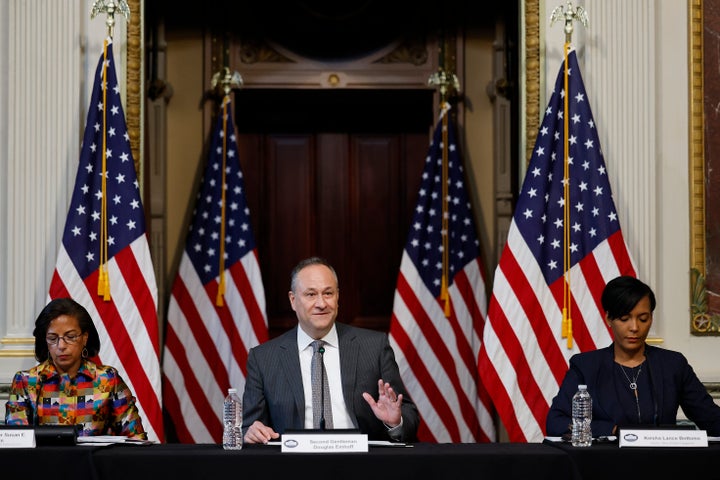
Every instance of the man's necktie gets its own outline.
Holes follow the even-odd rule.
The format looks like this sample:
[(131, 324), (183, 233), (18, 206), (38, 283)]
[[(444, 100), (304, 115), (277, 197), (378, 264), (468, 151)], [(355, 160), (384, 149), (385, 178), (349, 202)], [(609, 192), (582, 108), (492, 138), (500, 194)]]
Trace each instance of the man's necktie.
[[(313, 424), (314, 428), (323, 428), (332, 429), (333, 425), (331, 403), (328, 382), (323, 360), (323, 355), (325, 342), (321, 340), (312, 341), (313, 353), (311, 368), (312, 398), (313, 418)], [(323, 408), (324, 410), (324, 427), (321, 423)]]

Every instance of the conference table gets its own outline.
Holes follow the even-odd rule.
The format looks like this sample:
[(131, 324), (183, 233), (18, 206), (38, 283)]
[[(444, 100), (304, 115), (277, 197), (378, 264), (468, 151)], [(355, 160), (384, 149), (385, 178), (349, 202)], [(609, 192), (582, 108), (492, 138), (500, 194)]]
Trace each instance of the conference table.
[(418, 479), (567, 479), (580, 480), (624, 478), (650, 479), (677, 478), (720, 479), (720, 444), (712, 444), (708, 447), (658, 448), (619, 448), (617, 444), (599, 444), (586, 448), (575, 448), (566, 444), (532, 443), (453, 444), (418, 443), (410, 447), (369, 447), (370, 452), (321, 453), (282, 453), (280, 446), (246, 445), (241, 451), (224, 451), (220, 445), (208, 444), (187, 445), (173, 444), (93, 446), (89, 445), (39, 447), (32, 449), (0, 449), (2, 478), (18, 478), (89, 479), (108, 480), (133, 478), (173, 479), (246, 478), (310, 478), (323, 480)]
[(594, 444), (588, 448), (573, 447), (567, 443), (553, 443), (549, 447), (565, 452), (573, 464), (574, 478), (585, 480), (612, 480), (620, 478), (646, 479), (651, 480), (661, 479), (720, 480), (720, 443), (710, 443), (708, 447), (627, 447), (619, 448), (617, 442)]

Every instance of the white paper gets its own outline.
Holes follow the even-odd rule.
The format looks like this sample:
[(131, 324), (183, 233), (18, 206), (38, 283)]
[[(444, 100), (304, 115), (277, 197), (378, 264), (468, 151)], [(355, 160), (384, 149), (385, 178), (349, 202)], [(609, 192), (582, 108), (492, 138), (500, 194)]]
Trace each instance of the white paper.
[(95, 436), (81, 436), (77, 438), (78, 444), (99, 445), (125, 444), (132, 445), (139, 445), (152, 444), (153, 442), (149, 440), (146, 440), (131, 438), (124, 436), (99, 435)]
[(123, 436), (97, 435), (99, 436), (81, 436), (77, 438), (77, 443), (100, 443), (107, 444), (124, 443), (127, 439), (127, 437)]
[(385, 441), (379, 440), (369, 440), (367, 444), (371, 446), (388, 447), (413, 447), (413, 445), (400, 442)]
[[(601, 436), (599, 437), (594, 437), (592, 441), (601, 442), (613, 442), (617, 440), (617, 436)], [(560, 436), (545, 436), (544, 439), (551, 442), (562, 443), (562, 442), (571, 443)]]
[[(389, 447), (409, 447), (409, 448), (413, 447), (413, 444), (409, 444), (400, 442), (396, 442), (377, 440), (368, 440), (368, 446)], [(269, 441), (263, 445), (276, 446), (281, 446), (283, 442), (279, 441)]]

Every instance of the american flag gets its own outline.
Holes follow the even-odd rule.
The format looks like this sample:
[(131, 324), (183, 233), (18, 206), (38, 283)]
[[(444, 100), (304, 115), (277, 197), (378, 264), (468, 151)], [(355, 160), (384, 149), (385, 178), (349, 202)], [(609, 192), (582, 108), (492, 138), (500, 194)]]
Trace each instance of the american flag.
[[(565, 62), (561, 67), (538, 134), (503, 252), (496, 270), (482, 346), (478, 361), (480, 374), (512, 442), (534, 442), (543, 440), (547, 412), (568, 367), (569, 357), (573, 354), (606, 346), (612, 341), (600, 302), (600, 297), (606, 282), (619, 275), (636, 275), (636, 270), (622, 233), (595, 124), (574, 51), (567, 55), (567, 92), (565, 85)], [(563, 325), (564, 310), (568, 319), (566, 331)], [(565, 163), (565, 137), (569, 148)]]
[(49, 298), (72, 297), (88, 309), (99, 332), (101, 341), (100, 359), (103, 363), (117, 367), (135, 396), (149, 440), (163, 441), (157, 300), (157, 288), (146, 232), (143, 207), (117, 80), (111, 41), (107, 40), (96, 71), (74, 188), (55, 269), (49, 290)]
[(207, 164), (197, 197), (192, 221), (170, 299), (163, 360), (164, 401), (178, 439), (181, 443), (220, 443), (222, 438), (222, 404), (228, 388), (233, 386), (242, 392), (245, 383), (247, 354), (250, 348), (269, 339), (264, 291), (245, 193), (244, 180), (240, 166), (230, 99), (226, 96), (222, 104), (213, 135)]
[(487, 304), (484, 273), (471, 205), (465, 183), (462, 161), (457, 148), (454, 127), (446, 104), (441, 114), (426, 159), (419, 195), (406, 246), (403, 252), (394, 300), (390, 332), (390, 340), (396, 354), (403, 381), (411, 397), (418, 407), (422, 420), (418, 434), (421, 441), (434, 442), (487, 442), (496, 439), (489, 398), (479, 383), (476, 362), (481, 340)]

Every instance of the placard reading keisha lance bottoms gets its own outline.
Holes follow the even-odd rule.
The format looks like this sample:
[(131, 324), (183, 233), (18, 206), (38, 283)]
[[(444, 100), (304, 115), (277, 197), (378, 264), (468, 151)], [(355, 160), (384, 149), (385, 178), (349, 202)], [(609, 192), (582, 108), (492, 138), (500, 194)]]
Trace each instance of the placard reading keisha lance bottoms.
[(619, 447), (708, 447), (708, 441), (707, 432), (704, 430), (685, 430), (671, 429), (667, 430), (657, 429), (621, 429), (619, 436)]

